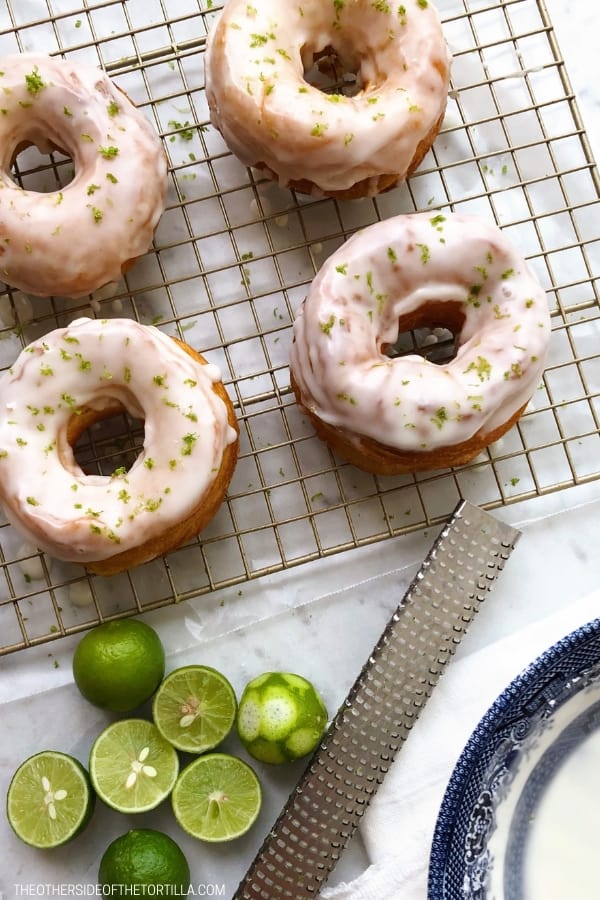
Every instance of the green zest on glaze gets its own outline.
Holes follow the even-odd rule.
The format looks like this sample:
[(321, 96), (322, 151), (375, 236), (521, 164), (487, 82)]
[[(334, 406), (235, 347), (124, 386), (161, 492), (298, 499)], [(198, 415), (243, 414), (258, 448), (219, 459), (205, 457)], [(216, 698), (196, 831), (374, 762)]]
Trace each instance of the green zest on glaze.
[(327, 322), (320, 322), (319, 325), (321, 331), (325, 334), (329, 336), (333, 327), (334, 327), (336, 320), (335, 316), (332, 315)]
[(355, 398), (351, 396), (344, 392), (336, 394), (338, 399), (348, 403), (353, 406), (357, 406), (357, 402)]
[(98, 148), (98, 152), (106, 159), (110, 159), (116, 157), (119, 153), (119, 149), (115, 146), (102, 147), (102, 146)]
[(269, 40), (275, 40), (276, 38), (275, 34), (272, 32), (265, 34), (251, 34), (251, 39), (250, 48), (254, 49), (255, 48), (263, 46), (267, 44)]
[(482, 356), (478, 356), (476, 361), (470, 363), (468, 367), (464, 370), (464, 374), (474, 371), (481, 382), (489, 380), (491, 376), (492, 367), (488, 360)]
[(423, 243), (418, 243), (416, 246), (420, 249), (421, 253), (421, 263), (424, 265), (428, 263), (430, 258), (430, 250), (428, 245)]
[(28, 93), (36, 96), (47, 86), (41, 77), (37, 66), (35, 66), (30, 74), (25, 75), (25, 82)]
[(431, 419), (431, 420), (440, 431), (448, 418), (447, 412), (445, 407), (440, 407), (435, 414)]
[(180, 455), (187, 456), (191, 455), (194, 446), (198, 439), (198, 434), (189, 433), (182, 438), (184, 446)]

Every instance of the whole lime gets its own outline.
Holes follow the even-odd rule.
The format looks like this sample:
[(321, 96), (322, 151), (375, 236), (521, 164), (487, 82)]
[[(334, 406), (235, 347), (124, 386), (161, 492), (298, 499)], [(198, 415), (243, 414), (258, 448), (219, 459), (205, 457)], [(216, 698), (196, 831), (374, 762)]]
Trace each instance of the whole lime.
[[(115, 839), (104, 852), (99, 866), (98, 879), (100, 887), (111, 887), (110, 897), (132, 897), (131, 887), (136, 887), (135, 896), (157, 896), (157, 887), (169, 889), (168, 896), (186, 897), (190, 886), (190, 870), (185, 856), (176, 842), (165, 833), (151, 829), (133, 829)], [(149, 888), (148, 892), (142, 888)]]
[(310, 753), (318, 744), (327, 722), (327, 711), (322, 699), (313, 684), (301, 675), (283, 672), (270, 672), (259, 676), (248, 683), (243, 692), (239, 703), (236, 723), (239, 736), (245, 748), (253, 757), (262, 762), (276, 764), (297, 759)]
[(73, 656), (73, 674), (75, 682), (83, 696), (93, 704), (114, 712), (126, 712), (135, 709), (152, 696), (164, 676), (165, 666), (164, 648), (156, 631), (145, 623), (134, 619), (126, 619), (102, 624), (90, 630), (79, 643)]

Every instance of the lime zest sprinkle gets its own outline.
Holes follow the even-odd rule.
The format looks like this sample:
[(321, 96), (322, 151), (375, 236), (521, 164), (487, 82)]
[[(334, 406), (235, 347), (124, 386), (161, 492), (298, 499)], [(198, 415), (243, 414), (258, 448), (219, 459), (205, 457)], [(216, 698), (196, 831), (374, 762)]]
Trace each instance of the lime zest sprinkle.
[(184, 444), (184, 447), (181, 452), (181, 455), (186, 456), (191, 455), (194, 446), (198, 439), (198, 435), (194, 433), (189, 433), (184, 435), (182, 439)]
[(38, 65), (35, 65), (31, 73), (25, 75), (25, 79), (27, 91), (34, 96), (40, 93), (46, 86), (46, 85), (39, 73)]
[(471, 362), (468, 367), (464, 370), (464, 374), (474, 371), (477, 375), (480, 381), (482, 382), (491, 378), (492, 366), (486, 358), (479, 355), (476, 360)]
[(327, 322), (320, 322), (319, 327), (322, 332), (328, 336), (330, 335), (331, 331), (334, 326), (336, 321), (336, 317), (332, 314)]
[(416, 246), (420, 248), (421, 254), (421, 262), (423, 265), (427, 264), (430, 258), (430, 250), (427, 244), (417, 244)]

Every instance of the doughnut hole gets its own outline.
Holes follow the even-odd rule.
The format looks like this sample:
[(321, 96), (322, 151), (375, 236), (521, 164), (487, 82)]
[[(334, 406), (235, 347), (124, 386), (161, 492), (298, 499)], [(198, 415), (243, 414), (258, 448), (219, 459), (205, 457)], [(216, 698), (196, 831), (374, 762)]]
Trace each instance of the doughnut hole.
[(15, 183), (25, 190), (38, 193), (50, 193), (58, 191), (68, 186), (74, 178), (74, 165), (73, 160), (67, 152), (54, 145), (41, 149), (29, 141), (23, 141), (13, 151), (10, 169), (10, 176)]
[(101, 412), (94, 410), (83, 410), (80, 416), (74, 416), (67, 427), (67, 440), (72, 452), (74, 463), (87, 475), (111, 476), (117, 470), (130, 470), (142, 451), (145, 433), (143, 420), (132, 416), (123, 406), (116, 402), (112, 406)]
[(374, 3), (362, 3), (360, 11), (360, 28), (356, 24), (356, 15), (341, 16), (331, 28), (329, 13), (323, 12), (323, 20), (314, 23), (314, 40), (308, 40), (301, 48), (300, 53), (306, 82), (327, 94), (342, 93), (349, 96), (379, 91), (394, 79), (394, 90), (398, 86), (392, 74), (402, 70), (404, 61), (403, 42), (390, 41), (387, 28), (382, 28), (381, 16)]
[(398, 320), (398, 335), (393, 344), (382, 344), (380, 349), (383, 355), (391, 359), (412, 354), (417, 354), (436, 364), (443, 365), (449, 363), (455, 356), (460, 343), (460, 338), (465, 319), (460, 304), (444, 303), (432, 301), (410, 315), (402, 317)]
[(327, 94), (343, 94), (347, 96), (356, 96), (363, 88), (360, 64), (357, 60), (349, 60), (343, 61), (334, 47), (328, 46), (319, 52), (314, 53), (303, 50), (304, 80), (313, 87)]

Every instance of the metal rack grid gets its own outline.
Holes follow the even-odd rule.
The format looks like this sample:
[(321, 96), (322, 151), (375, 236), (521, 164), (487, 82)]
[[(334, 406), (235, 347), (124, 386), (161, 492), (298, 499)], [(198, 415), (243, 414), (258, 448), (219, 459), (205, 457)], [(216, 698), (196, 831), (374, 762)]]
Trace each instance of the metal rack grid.
[[(447, 517), (461, 496), (489, 509), (600, 478), (600, 300), (599, 179), (543, 0), (438, 0), (444, 28), (454, 57), (452, 87), (444, 128), (417, 173), (403, 186), (371, 200), (340, 202), (297, 195), (273, 185), (234, 159), (210, 123), (203, 87), (203, 52), (207, 30), (222, 4), (199, 0), (6, 0), (0, 6), (0, 54), (34, 50), (100, 64), (145, 112), (163, 137), (170, 163), (169, 203), (157, 230), (153, 249), (117, 286), (82, 301), (32, 299), (8, 288), (0, 298), (0, 367), (8, 368), (22, 347), (41, 334), (80, 315), (131, 316), (183, 338), (220, 366), (241, 425), (241, 455), (228, 497), (214, 521), (199, 538), (166, 557), (114, 578), (89, 578), (80, 567), (51, 560), (24, 542), (5, 521), (0, 527), (0, 653), (7, 653), (85, 629), (102, 620), (137, 613), (247, 582), (259, 576), (434, 524)], [(287, 364), (292, 318), (321, 262), (358, 228), (402, 211), (450, 209), (492, 218), (521, 247), (547, 291), (553, 319), (552, 353), (540, 388), (519, 424), (467, 467), (395, 478), (374, 478), (337, 459), (315, 437), (290, 393)], [(130, 464), (144, 428), (124, 417), (89, 433), (77, 456), (100, 467)], [(30, 188), (53, 191), (71, 179), (70, 161), (57, 154), (44, 158), (32, 147), (15, 162), (15, 178)], [(442, 334), (423, 330), (406, 336), (406, 347), (448, 353)]]

